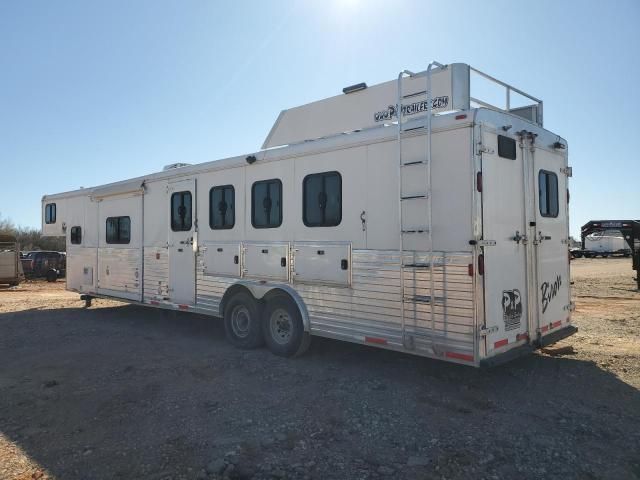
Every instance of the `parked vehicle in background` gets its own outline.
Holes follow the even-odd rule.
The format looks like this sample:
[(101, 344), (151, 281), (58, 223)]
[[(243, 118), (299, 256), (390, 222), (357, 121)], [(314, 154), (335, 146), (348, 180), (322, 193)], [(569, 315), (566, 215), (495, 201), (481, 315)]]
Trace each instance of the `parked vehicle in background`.
[(571, 255), (575, 258), (592, 258), (599, 256), (605, 258), (616, 255), (627, 257), (631, 256), (632, 251), (627, 242), (620, 231), (598, 231), (585, 237), (585, 248), (577, 248), (571, 249)]
[(66, 275), (66, 254), (61, 252), (49, 251), (34, 251), (30, 252), (25, 252), (20, 260), (26, 277), (30, 278), (45, 277), (49, 282), (53, 282)]
[(0, 235), (0, 284), (8, 284), (12, 286), (18, 285), (20, 281), (24, 280), (24, 275), (20, 260), (20, 249), (15, 237), (11, 235)]

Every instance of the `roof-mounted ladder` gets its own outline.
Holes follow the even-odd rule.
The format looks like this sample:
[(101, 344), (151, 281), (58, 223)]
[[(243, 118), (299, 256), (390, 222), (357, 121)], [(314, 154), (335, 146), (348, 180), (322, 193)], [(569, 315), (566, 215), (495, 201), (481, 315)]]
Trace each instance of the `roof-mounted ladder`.
[[(432, 123), (432, 88), (431, 75), (434, 67), (444, 70), (447, 66), (434, 61), (430, 64), (425, 72), (416, 73), (406, 70), (399, 73), (397, 83), (397, 134), (398, 156), (399, 223), (400, 239), (399, 243), (400, 263), (400, 286), (402, 298), (401, 305), (401, 325), (404, 346), (411, 348), (413, 344), (413, 338), (416, 334), (415, 325), (410, 335), (407, 334), (407, 328), (405, 302), (413, 305), (414, 311), (417, 315), (416, 304), (430, 304), (431, 341), (435, 332), (435, 304), (446, 305), (446, 293), (443, 281), (443, 297), (435, 297), (434, 274), (434, 257), (432, 237), (431, 161)], [(426, 87), (425, 91), (427, 104), (426, 129), (426, 154), (424, 160), (404, 162), (402, 145), (404, 128), (404, 114), (402, 106), (406, 97), (403, 94), (403, 81), (405, 77), (416, 78), (424, 75), (426, 79)], [(403, 192), (403, 169), (408, 167), (424, 169), (426, 181), (423, 191), (407, 193)], [(405, 275), (407, 271), (417, 272), (419, 270), (428, 270), (430, 295), (418, 295), (415, 290), (415, 282), (410, 295), (407, 294)], [(406, 240), (409, 235), (423, 235), (428, 245), (427, 263), (416, 263), (414, 259), (407, 255)], [(426, 200), (426, 207), (423, 225), (406, 225), (404, 215), (404, 203)], [(409, 97), (415, 97), (414, 93)]]

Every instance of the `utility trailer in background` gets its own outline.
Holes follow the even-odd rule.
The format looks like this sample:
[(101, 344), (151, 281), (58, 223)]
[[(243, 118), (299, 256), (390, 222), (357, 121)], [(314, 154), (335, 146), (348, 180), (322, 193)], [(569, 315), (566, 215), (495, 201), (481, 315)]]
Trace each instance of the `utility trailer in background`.
[(14, 235), (0, 234), (0, 284), (7, 284), (10, 286), (15, 286), (25, 279), (20, 260), (20, 247)]
[[(397, 79), (368, 88), (364, 83), (343, 89), (344, 94), (281, 112), (260, 152), (198, 165), (175, 164), (161, 172), (116, 183), (43, 197), (43, 234), (67, 236), (67, 288), (84, 296), (117, 298), (140, 304), (223, 317), (228, 338), (237, 346), (251, 349), (265, 342), (272, 352), (289, 357), (304, 352), (313, 334), (475, 366), (497, 364), (572, 334), (568, 249), (567, 141), (542, 127), (542, 102), (465, 64), (442, 65), (434, 62), (423, 73), (401, 72)], [(505, 105), (500, 108), (472, 96), (472, 80), (492, 82), (505, 89)]]
[[(628, 249), (624, 249), (624, 252), (628, 252), (632, 258), (632, 267), (636, 272), (637, 289), (640, 290), (640, 220), (592, 220), (581, 227), (582, 251), (589, 251), (588, 246), (585, 240), (596, 234), (614, 230), (619, 231), (621, 236), (628, 246)], [(626, 254), (623, 256), (630, 256)]]

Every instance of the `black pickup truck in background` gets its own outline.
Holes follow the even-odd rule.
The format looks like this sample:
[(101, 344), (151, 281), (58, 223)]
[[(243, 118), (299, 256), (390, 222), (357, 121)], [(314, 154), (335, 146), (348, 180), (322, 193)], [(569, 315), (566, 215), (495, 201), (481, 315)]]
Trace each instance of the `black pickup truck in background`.
[(24, 252), (21, 257), (22, 266), (24, 271), (24, 275), (29, 278), (45, 277), (49, 282), (53, 282), (60, 278), (65, 276), (66, 272), (66, 254), (61, 252), (51, 251), (33, 251), (29, 252)]

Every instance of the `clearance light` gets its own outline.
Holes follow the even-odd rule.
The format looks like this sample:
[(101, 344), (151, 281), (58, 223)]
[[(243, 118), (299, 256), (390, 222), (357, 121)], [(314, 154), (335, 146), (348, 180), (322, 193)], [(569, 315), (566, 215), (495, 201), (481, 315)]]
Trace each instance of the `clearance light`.
[(367, 88), (367, 87), (366, 83), (362, 82), (357, 84), (346, 87), (342, 90), (344, 94), (348, 94), (363, 90)]

